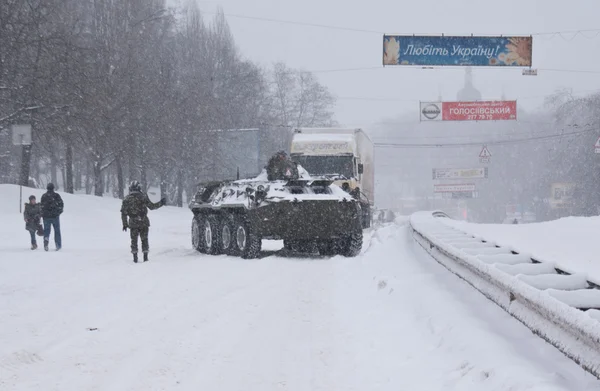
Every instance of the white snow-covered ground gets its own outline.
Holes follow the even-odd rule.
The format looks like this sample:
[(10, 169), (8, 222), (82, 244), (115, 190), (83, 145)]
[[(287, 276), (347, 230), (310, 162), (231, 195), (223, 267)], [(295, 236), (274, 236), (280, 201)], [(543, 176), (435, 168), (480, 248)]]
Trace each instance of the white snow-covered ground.
[(479, 224), (449, 219), (440, 219), (447, 224), (465, 232), (476, 235), (501, 246), (506, 246), (520, 252), (530, 254), (541, 261), (552, 262), (562, 269), (571, 273), (586, 273), (590, 279), (600, 283), (600, 258), (597, 243), (600, 233), (600, 217), (568, 217), (548, 222), (527, 224)]
[[(121, 231), (118, 200), (64, 195), (63, 248), (60, 252), (30, 251), (16, 200), (19, 188), (0, 184), (0, 328), (0, 390), (42, 390), (47, 391), (116, 390), (236, 390), (395, 390), (425, 391), (444, 390), (544, 390), (600, 390), (600, 382), (423, 253), (408, 236), (406, 225), (391, 224), (369, 235), (361, 256), (351, 259), (341, 257), (327, 258), (286, 257), (267, 251), (264, 258), (256, 260), (203, 256), (189, 249), (190, 211), (169, 207), (151, 212), (151, 262), (133, 265), (128, 252), (128, 234)], [(277, 243), (271, 242), (268, 249), (276, 249)]]

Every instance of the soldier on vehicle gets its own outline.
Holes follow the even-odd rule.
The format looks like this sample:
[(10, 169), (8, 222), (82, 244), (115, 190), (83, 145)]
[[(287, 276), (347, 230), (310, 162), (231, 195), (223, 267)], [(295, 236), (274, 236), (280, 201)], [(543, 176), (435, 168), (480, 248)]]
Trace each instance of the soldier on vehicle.
[(266, 168), (269, 181), (282, 180), (297, 179), (299, 176), (297, 165), (289, 158), (285, 151), (279, 151), (270, 159)]
[(137, 263), (138, 259), (137, 255), (138, 251), (138, 237), (141, 237), (143, 257), (144, 262), (148, 260), (149, 245), (148, 241), (148, 237), (150, 222), (147, 216), (148, 209), (154, 210), (166, 205), (166, 199), (162, 199), (156, 203), (151, 202), (147, 195), (142, 192), (140, 183), (137, 181), (132, 181), (129, 188), (130, 194), (122, 201), (121, 214), (123, 226), (123, 232), (130, 228), (131, 247), (131, 251), (133, 255), (133, 261)]

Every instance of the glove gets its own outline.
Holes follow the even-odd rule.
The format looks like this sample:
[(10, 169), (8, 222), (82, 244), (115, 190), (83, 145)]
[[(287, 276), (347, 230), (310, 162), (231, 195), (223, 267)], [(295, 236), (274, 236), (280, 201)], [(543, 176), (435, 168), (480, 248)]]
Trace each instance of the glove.
[(128, 228), (128, 226), (126, 225), (123, 226), (123, 231), (126, 232)]
[(160, 204), (163, 206), (167, 204), (167, 202), (166, 198), (162, 198), (160, 201)]

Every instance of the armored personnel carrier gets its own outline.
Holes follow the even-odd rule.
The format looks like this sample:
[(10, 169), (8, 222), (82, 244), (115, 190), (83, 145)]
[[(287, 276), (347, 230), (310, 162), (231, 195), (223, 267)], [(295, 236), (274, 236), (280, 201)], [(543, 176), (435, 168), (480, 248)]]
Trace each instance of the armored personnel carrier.
[(270, 180), (265, 169), (257, 178), (231, 181), (221, 181), (199, 184), (197, 192), (189, 205), (193, 215), (191, 233), (193, 247), (200, 252), (213, 255), (225, 254), (247, 258), (255, 258), (260, 256), (262, 239), (283, 239), (285, 248), (291, 251), (304, 251), (308, 248), (317, 249), (321, 255), (341, 255), (349, 257), (358, 256), (362, 246), (361, 205), (353, 197), (329, 180), (311, 177), (301, 166), (297, 166), (299, 173), (290, 179), (278, 180)]

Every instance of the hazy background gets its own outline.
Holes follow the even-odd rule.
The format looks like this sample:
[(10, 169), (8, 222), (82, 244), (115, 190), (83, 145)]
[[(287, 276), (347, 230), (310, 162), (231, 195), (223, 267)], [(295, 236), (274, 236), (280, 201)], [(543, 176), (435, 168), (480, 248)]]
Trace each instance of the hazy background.
[[(432, 0), (427, 2), (374, 0), (366, 2), (353, 2), (337, 0), (306, 0), (301, 2), (281, 0), (223, 0), (219, 1), (199, 1), (200, 9), (208, 14), (222, 7), (243, 56), (265, 65), (281, 60), (290, 66), (312, 71), (357, 68), (374, 68), (365, 70), (328, 72), (317, 72), (318, 79), (337, 96), (336, 118), (341, 124), (369, 126), (404, 113), (413, 113), (418, 122), (418, 101), (435, 99), (440, 95), (447, 100), (455, 100), (456, 93), (463, 83), (463, 69), (453, 68), (429, 70), (382, 66), (382, 34), (513, 35), (533, 35), (533, 67), (539, 69), (538, 77), (523, 77), (520, 69), (474, 68), (474, 82), (485, 98), (499, 98), (503, 92), (508, 99), (517, 99), (520, 107), (531, 110), (541, 105), (545, 96), (560, 87), (567, 87), (578, 93), (600, 88), (600, 70), (597, 66), (600, 56), (600, 40), (596, 31), (581, 34), (537, 35), (543, 33), (597, 28), (600, 2), (593, 0), (525, 0), (490, 1), (486, 0)], [(374, 31), (370, 32), (355, 32), (239, 18), (234, 15), (311, 23)], [(567, 70), (588, 70), (598, 73), (564, 72)], [(186, 2), (173, 0), (173, 4)]]
[[(290, 147), (291, 128), (340, 125), (362, 127), (375, 141), (375, 206), (405, 214), (424, 209), (443, 209), (455, 217), (482, 222), (504, 222), (510, 217), (507, 211), (516, 208), (538, 221), (573, 215), (597, 215), (600, 209), (600, 154), (594, 154), (594, 144), (600, 135), (600, 30), (598, 0), (482, 1), (459, 0), (343, 2), (339, 0), (284, 1), (280, 0), (30, 0), (35, 7), (20, 0), (5, 0), (0, 10), (0, 140), (0, 182), (45, 186), (50, 180), (67, 191), (123, 197), (128, 181), (139, 179), (146, 188), (159, 186), (172, 204), (181, 205), (199, 181), (236, 178), (238, 169), (243, 177), (261, 169), (272, 152)], [(462, 67), (427, 69), (399, 66), (382, 67), (383, 34), (480, 35), (533, 35), (533, 67), (539, 71), (538, 76), (523, 76), (520, 68), (473, 67), (470, 80)], [(500, 99), (517, 100), (518, 121), (419, 122), (419, 101)], [(486, 165), (490, 178), (473, 180), (476, 188), (473, 199), (444, 199), (434, 192), (433, 168), (476, 168)], [(31, 160), (11, 141), (11, 126), (22, 123), (33, 124)], [(484, 144), (492, 154), (490, 163), (481, 163), (478, 156)], [(31, 161), (30, 171), (22, 164)]]

